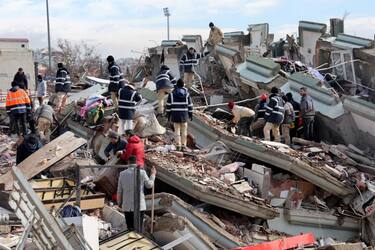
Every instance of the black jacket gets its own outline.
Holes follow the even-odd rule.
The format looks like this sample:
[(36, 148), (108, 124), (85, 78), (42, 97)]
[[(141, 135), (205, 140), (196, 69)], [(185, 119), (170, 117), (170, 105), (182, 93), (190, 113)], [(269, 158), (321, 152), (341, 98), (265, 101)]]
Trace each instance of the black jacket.
[(133, 120), (135, 112), (135, 108), (136, 104), (142, 100), (142, 96), (135, 90), (133, 86), (129, 85), (126, 85), (122, 88), (121, 88), (118, 94), (119, 96), (119, 100), (118, 98), (119, 104), (118, 108), (119, 112), (119, 117), (120, 119), (129, 120)]
[(57, 71), (56, 75), (55, 86), (55, 91), (56, 93), (60, 92), (64, 92), (66, 93), (71, 91), (71, 81), (69, 71), (65, 68), (59, 68)]
[(23, 73), (17, 72), (14, 77), (13, 81), (17, 82), (18, 86), (23, 89), (25, 90), (28, 89), (28, 81), (26, 75)]
[(16, 162), (17, 166), (20, 163), (32, 154), (41, 148), (42, 146), (38, 138), (34, 135), (27, 135), (29, 136), (25, 136), (24, 141), (22, 144), (17, 147)]
[(269, 102), (267, 106), (267, 110), (265, 116), (266, 123), (267, 122), (269, 122), (275, 124), (280, 124), (283, 122), (284, 118), (284, 102), (281, 97), (276, 94), (271, 94), (269, 97)]
[(262, 101), (258, 103), (255, 108), (255, 116), (254, 121), (255, 121), (259, 119), (264, 119), (267, 109), (267, 103), (266, 101)]
[(198, 65), (199, 61), (199, 59), (209, 54), (209, 52), (205, 52), (204, 54), (200, 53), (195, 53), (191, 54), (189, 51), (185, 54), (184, 54), (180, 61), (180, 71), (182, 71), (186, 73), (189, 73), (194, 72), (194, 66)]
[(124, 77), (123, 79), (123, 74), (119, 66), (115, 63), (112, 63), (108, 65), (108, 70), (110, 77), (110, 82), (108, 86), (108, 92), (116, 92), (116, 93), (124, 86), (125, 82)]
[(156, 78), (155, 82), (157, 90), (158, 91), (162, 89), (169, 89), (173, 88), (176, 83), (176, 79), (175, 78), (170, 72), (169, 66), (163, 65), (160, 70)]
[(173, 92), (168, 95), (168, 97), (166, 105), (166, 109), (167, 115), (170, 120), (175, 123), (184, 123), (188, 121), (188, 118), (192, 119), (193, 109), (193, 104), (190, 96), (187, 89), (186, 88), (182, 88), (176, 87), (173, 91)]
[(111, 151), (112, 151), (114, 155), (117, 151), (124, 150), (127, 144), (127, 141), (120, 139), (118, 139), (117, 143), (113, 144), (114, 143), (109, 143), (105, 149), (104, 152), (107, 157), (109, 157)]

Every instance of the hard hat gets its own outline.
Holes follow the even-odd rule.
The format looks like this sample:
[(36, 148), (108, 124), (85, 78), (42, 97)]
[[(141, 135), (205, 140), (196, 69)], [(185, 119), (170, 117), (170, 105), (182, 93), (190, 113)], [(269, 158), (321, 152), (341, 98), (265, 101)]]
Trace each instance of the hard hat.
[(262, 94), (260, 97), (261, 102), (262, 101), (266, 101), (268, 97), (267, 94)]

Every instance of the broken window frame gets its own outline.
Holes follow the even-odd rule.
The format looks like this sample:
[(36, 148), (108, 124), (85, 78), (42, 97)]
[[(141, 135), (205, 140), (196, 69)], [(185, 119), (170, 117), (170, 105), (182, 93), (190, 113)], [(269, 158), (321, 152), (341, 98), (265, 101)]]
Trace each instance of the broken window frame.
[[(337, 50), (331, 52), (331, 62), (333, 66), (335, 66), (333, 69), (333, 73), (338, 76), (342, 76), (344, 80), (347, 80), (356, 84), (356, 78), (354, 64), (353, 59), (353, 55), (352, 50)], [(339, 56), (339, 60), (335, 59), (334, 57), (338, 55)], [(351, 76), (349, 71), (348, 70), (348, 65), (351, 69)], [(345, 60), (345, 57), (348, 56), (349, 54), (349, 60)], [(340, 71), (336, 70), (340, 67)], [(341, 71), (342, 69), (342, 75), (340, 75)]]

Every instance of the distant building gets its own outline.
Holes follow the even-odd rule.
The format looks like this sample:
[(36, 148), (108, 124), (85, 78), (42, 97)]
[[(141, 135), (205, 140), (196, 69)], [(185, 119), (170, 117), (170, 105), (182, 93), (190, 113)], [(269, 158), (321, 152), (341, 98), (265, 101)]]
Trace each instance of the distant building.
[(19, 67), (23, 68), (28, 80), (29, 89), (35, 90), (35, 72), (34, 67), (33, 52), (29, 48), (29, 40), (21, 38), (0, 38), (0, 89), (1, 93), (5, 93), (9, 89), (14, 76), (17, 71)]

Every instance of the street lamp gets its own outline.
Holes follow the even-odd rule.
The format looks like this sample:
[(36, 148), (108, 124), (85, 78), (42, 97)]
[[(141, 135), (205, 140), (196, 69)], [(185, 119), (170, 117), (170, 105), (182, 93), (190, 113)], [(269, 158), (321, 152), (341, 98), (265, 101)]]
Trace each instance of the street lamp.
[(169, 24), (169, 18), (171, 15), (169, 11), (169, 8), (167, 7), (165, 8), (163, 8), (164, 14), (167, 18), (167, 34), (168, 40), (170, 39)]
[(46, 0), (46, 8), (47, 20), (47, 24), (48, 40), (48, 46), (49, 62), (49, 74), (51, 77), (51, 68), (52, 70), (51, 66), (52, 62), (51, 64), (51, 48), (50, 31), (49, 14), (49, 9), (48, 0)]

